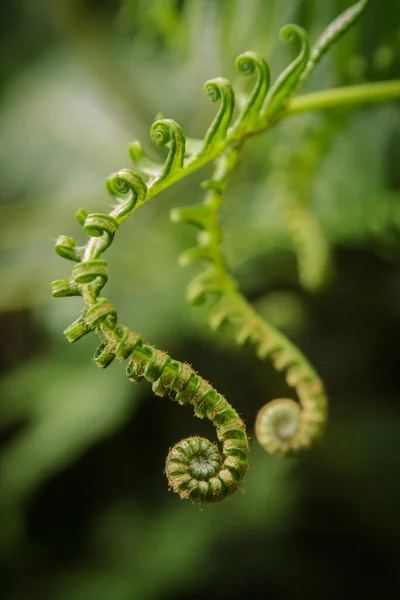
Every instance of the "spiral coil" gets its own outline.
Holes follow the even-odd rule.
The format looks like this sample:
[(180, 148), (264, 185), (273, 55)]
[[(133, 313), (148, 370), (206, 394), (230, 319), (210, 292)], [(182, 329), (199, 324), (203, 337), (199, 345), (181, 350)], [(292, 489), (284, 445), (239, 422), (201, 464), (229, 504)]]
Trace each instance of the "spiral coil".
[[(94, 361), (100, 368), (106, 368), (116, 357), (121, 361), (127, 361), (126, 374), (131, 381), (137, 382), (143, 379), (151, 383), (154, 394), (161, 396), (168, 396), (182, 405), (191, 405), (197, 418), (208, 418), (216, 428), (218, 440), (222, 443), (222, 456), (216, 445), (203, 438), (194, 437), (183, 440), (171, 448), (167, 457), (165, 471), (171, 488), (183, 498), (198, 502), (214, 502), (223, 500), (235, 491), (242, 482), (248, 467), (249, 445), (244, 424), (236, 412), (223, 396), (204, 380), (188, 365), (172, 359), (169, 355), (153, 346), (144, 344), (140, 335), (117, 323), (117, 311), (105, 298), (99, 298), (97, 302), (81, 317), (65, 330), (64, 334), (70, 342), (74, 342), (91, 331), (101, 327), (103, 334), (108, 333), (107, 340), (102, 342), (95, 352)], [(55, 285), (55, 296), (59, 288)]]

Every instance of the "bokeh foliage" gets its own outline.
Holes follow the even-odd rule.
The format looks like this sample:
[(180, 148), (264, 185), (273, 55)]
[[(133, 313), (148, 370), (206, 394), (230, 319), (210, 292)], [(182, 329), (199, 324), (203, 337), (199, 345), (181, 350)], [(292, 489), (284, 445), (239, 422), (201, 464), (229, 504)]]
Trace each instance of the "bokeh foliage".
[[(399, 451), (398, 366), (400, 260), (400, 114), (398, 105), (297, 116), (247, 144), (240, 169), (229, 186), (223, 217), (226, 253), (245, 293), (264, 315), (296, 341), (324, 377), (331, 402), (329, 431), (321, 447), (301, 461), (271, 458), (253, 442), (251, 464), (245, 490), (222, 504), (199, 509), (169, 493), (162, 470), (167, 449), (181, 437), (196, 434), (214, 435), (211, 428), (168, 400), (154, 397), (146, 385), (130, 385), (118, 364), (100, 372), (90, 360), (97, 340), (89, 338), (70, 348), (60, 332), (80, 311), (80, 300), (52, 300), (49, 282), (67, 276), (69, 267), (52, 252), (52, 242), (58, 234), (80, 235), (73, 214), (80, 205), (93, 212), (108, 206), (103, 180), (114, 170), (129, 166), (128, 143), (139, 136), (152, 156), (157, 156), (147, 132), (157, 112), (178, 120), (190, 137), (202, 136), (216, 109), (202, 97), (203, 81), (221, 75), (242, 86), (233, 66), (236, 55), (250, 48), (269, 58), (274, 73), (281, 71), (290, 54), (277, 38), (279, 27), (292, 20), (306, 27), (312, 38), (349, 3), (340, 0), (182, 0), (58, 0), (7, 0), (2, 7), (1, 39), (0, 164), (0, 329), (0, 427), (3, 435), (0, 456), (1, 562), (0, 596), (5, 599), (102, 600), (220, 597), (335, 598), (345, 590), (393, 590), (399, 561), (397, 458)], [(206, 310), (187, 307), (183, 293), (192, 273), (177, 266), (178, 254), (193, 244), (193, 230), (169, 223), (170, 208), (200, 200), (206, 168), (149, 202), (122, 227), (108, 255), (110, 277), (107, 292), (124, 321), (150, 341), (191, 364), (233, 403), (251, 428), (257, 409), (267, 400), (286, 393), (282, 379), (248, 352), (234, 348), (229, 335), (210, 334), (205, 323)], [(364, 18), (321, 63), (306, 89), (399, 77), (400, 9), (396, 0), (372, 1)], [(321, 234), (317, 246), (307, 247), (309, 221)]]

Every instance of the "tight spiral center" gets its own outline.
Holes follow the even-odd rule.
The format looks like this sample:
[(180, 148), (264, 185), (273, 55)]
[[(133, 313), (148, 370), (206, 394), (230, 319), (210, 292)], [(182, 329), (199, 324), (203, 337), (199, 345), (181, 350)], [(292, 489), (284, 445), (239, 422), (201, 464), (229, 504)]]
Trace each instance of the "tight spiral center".
[(205, 444), (201, 440), (188, 462), (188, 471), (193, 478), (202, 481), (208, 480), (213, 477), (218, 473), (220, 466), (220, 458), (218, 450), (213, 444)]
[(293, 415), (281, 415), (276, 417), (275, 425), (276, 432), (280, 439), (284, 439), (291, 438), (295, 434), (298, 429), (299, 425), (299, 419), (293, 418)]
[(129, 187), (127, 183), (127, 182), (120, 178), (115, 178), (114, 183), (115, 188), (117, 192), (118, 193), (125, 194), (129, 192)]

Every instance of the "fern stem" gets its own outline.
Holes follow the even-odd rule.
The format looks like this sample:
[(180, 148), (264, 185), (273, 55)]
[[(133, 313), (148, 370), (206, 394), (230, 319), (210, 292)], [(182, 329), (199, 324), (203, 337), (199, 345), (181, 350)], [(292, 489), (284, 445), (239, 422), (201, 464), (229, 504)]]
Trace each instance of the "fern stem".
[(342, 107), (347, 107), (366, 104), (372, 104), (389, 101), (400, 100), (400, 80), (392, 80), (392, 81), (363, 84), (330, 89), (301, 95), (291, 100), (285, 112), (281, 117), (286, 117), (307, 111), (328, 109)]

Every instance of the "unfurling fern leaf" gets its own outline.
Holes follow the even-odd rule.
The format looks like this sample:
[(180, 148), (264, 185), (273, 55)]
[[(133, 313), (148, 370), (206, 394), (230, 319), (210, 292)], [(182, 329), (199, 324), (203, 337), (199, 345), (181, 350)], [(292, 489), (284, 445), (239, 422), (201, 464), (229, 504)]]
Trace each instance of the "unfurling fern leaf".
[[(357, 18), (366, 5), (366, 1), (358, 3), (322, 35), (311, 55), (307, 33), (296, 25), (288, 25), (280, 32), (283, 39), (300, 47), (296, 58), (270, 87), (269, 67), (263, 58), (254, 52), (246, 52), (238, 57), (236, 66), (243, 75), (256, 77), (253, 89), (233, 122), (235, 98), (231, 85), (226, 79), (218, 78), (208, 81), (203, 90), (212, 102), (220, 102), (220, 107), (203, 140), (187, 140), (181, 127), (172, 119), (159, 119), (152, 125), (150, 133), (154, 144), (168, 147), (168, 156), (163, 163), (154, 162), (147, 157), (140, 142), (134, 142), (130, 148), (130, 156), (141, 175), (125, 168), (107, 179), (107, 189), (114, 199), (114, 207), (109, 214), (89, 213), (82, 209), (75, 215), (89, 239), (80, 247), (75, 240), (66, 236), (59, 236), (54, 247), (60, 256), (76, 263), (69, 278), (53, 282), (54, 297), (82, 296), (83, 312), (74, 323), (65, 329), (64, 334), (71, 344), (94, 330), (101, 340), (93, 361), (104, 369), (116, 358), (127, 363), (126, 372), (132, 382), (144, 379), (151, 383), (155, 394), (170, 397), (182, 405), (191, 404), (197, 417), (210, 419), (215, 427), (223, 452), (203, 438), (191, 437), (173, 447), (167, 456), (166, 472), (171, 488), (184, 498), (199, 502), (220, 501), (234, 492), (242, 483), (248, 466), (249, 444), (244, 424), (232, 406), (188, 365), (172, 359), (168, 354), (143, 342), (140, 336), (119, 323), (117, 310), (101, 293), (108, 280), (107, 264), (102, 255), (112, 243), (121, 224), (136, 209), (168, 187), (207, 164), (216, 161), (213, 177), (204, 183), (205, 203), (174, 211), (172, 219), (187, 221), (200, 227), (199, 244), (180, 257), (183, 265), (199, 258), (207, 262), (207, 270), (190, 283), (188, 295), (191, 302), (199, 304), (210, 292), (218, 298), (210, 318), (211, 327), (217, 328), (226, 320), (237, 328), (237, 343), (252, 342), (261, 358), (270, 357), (277, 369), (285, 371), (288, 383), (297, 390), (300, 404), (288, 399), (274, 400), (261, 410), (257, 419), (256, 430), (259, 441), (270, 451), (280, 454), (296, 453), (306, 449), (320, 436), (325, 424), (327, 409), (322, 383), (302, 354), (281, 334), (261, 319), (238, 291), (236, 282), (228, 272), (220, 248), (221, 234), (218, 218), (228, 178), (235, 168), (246, 139), (269, 129), (282, 119), (301, 110), (329, 106), (325, 96), (322, 102), (317, 94), (306, 96), (295, 104), (293, 94), (331, 43)], [(400, 82), (388, 84), (370, 84), (366, 94), (363, 87), (339, 91), (341, 103), (377, 101), (400, 97)], [(332, 97), (338, 102), (338, 92), (330, 92)]]

